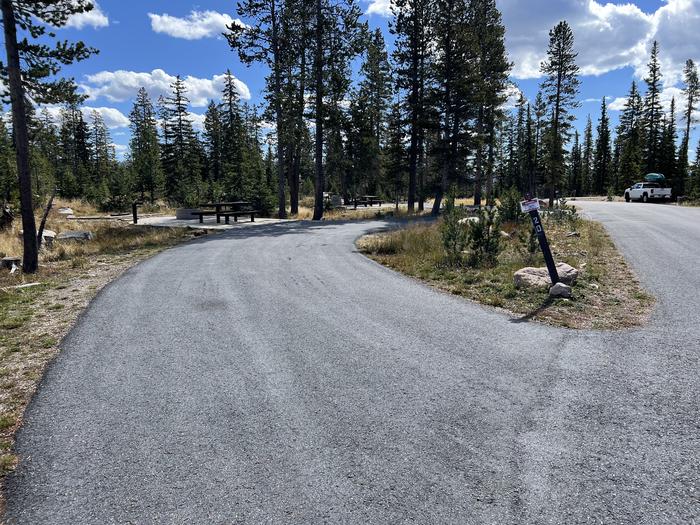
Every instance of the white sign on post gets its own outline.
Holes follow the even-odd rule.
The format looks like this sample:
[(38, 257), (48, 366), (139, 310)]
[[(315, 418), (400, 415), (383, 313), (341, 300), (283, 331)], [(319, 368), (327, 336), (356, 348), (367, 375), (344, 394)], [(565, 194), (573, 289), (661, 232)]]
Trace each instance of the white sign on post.
[(540, 208), (539, 199), (531, 199), (529, 200), (523, 201), (520, 203), (521, 209), (523, 213), (528, 213), (532, 211), (539, 210)]

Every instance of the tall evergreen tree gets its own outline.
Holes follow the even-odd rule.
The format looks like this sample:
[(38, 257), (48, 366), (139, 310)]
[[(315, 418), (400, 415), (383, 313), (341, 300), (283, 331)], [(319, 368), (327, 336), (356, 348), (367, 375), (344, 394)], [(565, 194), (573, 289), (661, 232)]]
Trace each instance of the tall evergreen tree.
[(237, 50), (241, 61), (247, 64), (258, 62), (266, 64), (270, 71), (267, 80), (268, 99), (271, 109), (270, 114), (276, 127), (277, 149), (278, 217), (282, 219), (287, 217), (286, 206), (286, 192), (284, 166), (284, 139), (282, 101), (282, 78), (285, 59), (285, 49), (281, 44), (280, 34), (281, 19), (290, 15), (284, 12), (284, 0), (243, 0), (238, 3), (238, 14), (250, 22), (247, 26), (235, 22), (229, 27), (226, 36), (231, 47)]
[(579, 90), (578, 67), (576, 63), (577, 54), (574, 50), (574, 35), (567, 22), (561, 21), (550, 32), (550, 40), (546, 59), (541, 65), (541, 71), (545, 77), (541, 87), (550, 115), (544, 141), (546, 154), (545, 161), (545, 181), (551, 206), (563, 179), (565, 167), (564, 148), (569, 139), (573, 119), (572, 110), (580, 105), (577, 99)]
[(684, 112), (685, 124), (685, 131), (678, 156), (678, 167), (679, 175), (683, 181), (679, 180), (678, 189), (680, 193), (676, 193), (676, 196), (682, 196), (685, 192), (685, 180), (688, 174), (690, 138), (691, 130), (694, 125), (694, 114), (698, 107), (698, 101), (700, 98), (700, 81), (697, 68), (693, 60), (689, 59), (686, 63), (684, 71), (684, 87), (683, 91), (686, 99), (686, 104)]
[(209, 188), (209, 197), (213, 199), (217, 199), (221, 197), (221, 183), (223, 176), (223, 149), (224, 139), (223, 124), (219, 107), (214, 101), (210, 101), (205, 114), (203, 140), (206, 156), (206, 176)]
[(191, 206), (195, 205), (201, 199), (201, 147), (188, 111), (189, 103), (186, 86), (179, 75), (171, 85), (172, 95), (164, 98), (161, 110), (163, 118), (163, 132), (164, 138), (162, 162), (165, 173), (165, 186), (166, 194), (170, 200), (180, 205)]
[[(46, 29), (46, 25), (53, 27), (64, 27), (72, 15), (86, 12), (92, 9), (92, 4), (86, 0), (1, 0), (0, 5), (7, 58), (6, 64), (0, 64), (0, 71), (2, 99), (11, 104), (23, 230), (23, 270), (27, 273), (35, 273), (38, 268), (38, 249), (32, 190), (28, 128), (27, 123), (27, 98), (39, 103), (58, 103), (77, 98), (75, 81), (56, 78), (62, 65), (85, 59), (96, 51), (80, 42), (73, 44), (59, 41), (53, 49), (45, 41), (56, 36)], [(17, 38), (17, 27), (26, 35), (20, 42)]]
[(593, 179), (594, 169), (593, 165), (594, 155), (594, 150), (593, 129), (590, 115), (588, 114), (586, 126), (584, 132), (584, 137), (582, 151), (582, 164), (581, 168), (582, 192), (585, 195), (590, 194), (593, 190), (594, 184)]
[(109, 131), (99, 111), (93, 110), (91, 116), (91, 121), (89, 131), (89, 141), (91, 162), (90, 163), (90, 178), (86, 193), (86, 196), (92, 201), (99, 204), (107, 201), (109, 194), (109, 190), (108, 186), (111, 178), (113, 165), (112, 142)]
[(582, 150), (578, 130), (576, 130), (574, 134), (574, 142), (572, 147), (571, 156), (569, 180), (568, 188), (570, 193), (576, 196), (582, 196)]
[(481, 205), (482, 185), (486, 184), (487, 201), (493, 200), (492, 183), (493, 179), (494, 149), (496, 123), (500, 116), (500, 108), (507, 98), (505, 94), (511, 65), (507, 59), (505, 44), (505, 30), (500, 12), (497, 7), (495, 0), (471, 0), (468, 4), (468, 14), (467, 21), (473, 32), (473, 41), (475, 46), (476, 80), (475, 105), (477, 106), (475, 128), (475, 174), (474, 201), (477, 206)]
[(142, 86), (139, 90), (129, 117), (131, 133), (130, 145), (131, 165), (135, 185), (135, 189), (143, 200), (148, 192), (150, 201), (154, 202), (163, 191), (164, 179), (160, 156), (160, 149), (158, 139), (158, 131), (155, 111), (147, 91)]
[(594, 159), (594, 192), (598, 195), (604, 195), (611, 183), (611, 176), (612, 172), (611, 167), (612, 155), (611, 146), (612, 142), (606, 100), (604, 96), (601, 105), (601, 115), (598, 123)]
[(424, 146), (424, 129), (426, 125), (426, 107), (425, 96), (427, 87), (430, 56), (429, 49), (430, 8), (433, 0), (395, 0), (392, 4), (394, 19), (391, 29), (396, 36), (394, 54), (396, 78), (398, 88), (407, 92), (406, 103), (407, 120), (409, 124), (408, 193), (408, 212), (414, 212), (416, 197), (419, 201), (419, 209), (422, 210), (423, 201), (422, 196), (423, 190), (418, 178), (423, 168), (421, 160)]
[(677, 162), (677, 157), (676, 144), (677, 140), (676, 111), (675, 96), (671, 102), (670, 113), (662, 119), (663, 129), (661, 141), (661, 148), (659, 154), (659, 165), (662, 173), (668, 178), (671, 183), (673, 195), (678, 196), (684, 194), (685, 173), (679, 172)]
[(616, 191), (619, 191), (635, 182), (641, 177), (643, 169), (643, 138), (644, 132), (643, 127), (644, 105), (634, 80), (621, 114), (616, 136), (616, 148), (619, 152), (619, 158), (616, 177), (617, 183)]
[(663, 115), (663, 111), (660, 98), (662, 89), (662, 76), (659, 58), (659, 49), (658, 42), (654, 41), (652, 48), (650, 61), (648, 65), (648, 74), (645, 80), (647, 86), (647, 90), (644, 101), (644, 119), (645, 147), (644, 152), (645, 168), (647, 172), (654, 172), (659, 171), (660, 153), (661, 148), (662, 132), (661, 120)]

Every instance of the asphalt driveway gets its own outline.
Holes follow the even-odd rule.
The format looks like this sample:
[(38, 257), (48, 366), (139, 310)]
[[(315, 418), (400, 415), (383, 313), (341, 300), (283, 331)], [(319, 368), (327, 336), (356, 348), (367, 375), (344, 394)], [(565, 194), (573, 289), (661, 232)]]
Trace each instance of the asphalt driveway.
[(649, 327), (616, 333), (576, 332), (525, 322), (431, 289), (381, 267), (356, 252), (354, 238), (382, 223), (289, 223), (235, 231), (173, 248), (134, 268), (100, 294), (65, 341), (30, 406), (16, 446), (22, 463), (6, 482), (8, 523), (38, 524), (183, 523), (447, 523), (474, 524), (547, 523), (686, 524), (700, 521), (700, 210), (655, 205), (586, 202), (581, 209), (604, 222), (647, 288), (660, 299)]

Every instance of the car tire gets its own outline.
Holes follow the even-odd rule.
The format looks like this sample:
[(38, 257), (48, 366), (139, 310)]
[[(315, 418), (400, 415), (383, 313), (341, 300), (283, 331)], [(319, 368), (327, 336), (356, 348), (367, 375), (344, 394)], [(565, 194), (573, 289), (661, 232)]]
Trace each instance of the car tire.
[(643, 203), (647, 203), (649, 202), (649, 198), (647, 193), (645, 193), (642, 195), (642, 199), (641, 199)]
[(625, 201), (629, 203), (631, 200), (629, 193), (625, 193), (625, 197), (624, 195)]

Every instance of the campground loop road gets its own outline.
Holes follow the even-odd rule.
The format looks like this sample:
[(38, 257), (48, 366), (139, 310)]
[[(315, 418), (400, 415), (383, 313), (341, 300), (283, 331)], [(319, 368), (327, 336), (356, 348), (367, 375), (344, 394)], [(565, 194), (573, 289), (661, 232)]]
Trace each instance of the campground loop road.
[(648, 289), (660, 298), (650, 326), (613, 333), (569, 331), (516, 320), (500, 312), (441, 293), (385, 269), (355, 252), (354, 239), (383, 223), (292, 223), (239, 230), (181, 245), (139, 265), (102, 291), (64, 342), (30, 406), (16, 446), (22, 463), (6, 481), (8, 523), (37, 524), (423, 523), (496, 524), (687, 524), (700, 522), (700, 298), (700, 210), (671, 206), (582, 202), (586, 214), (603, 221)]

